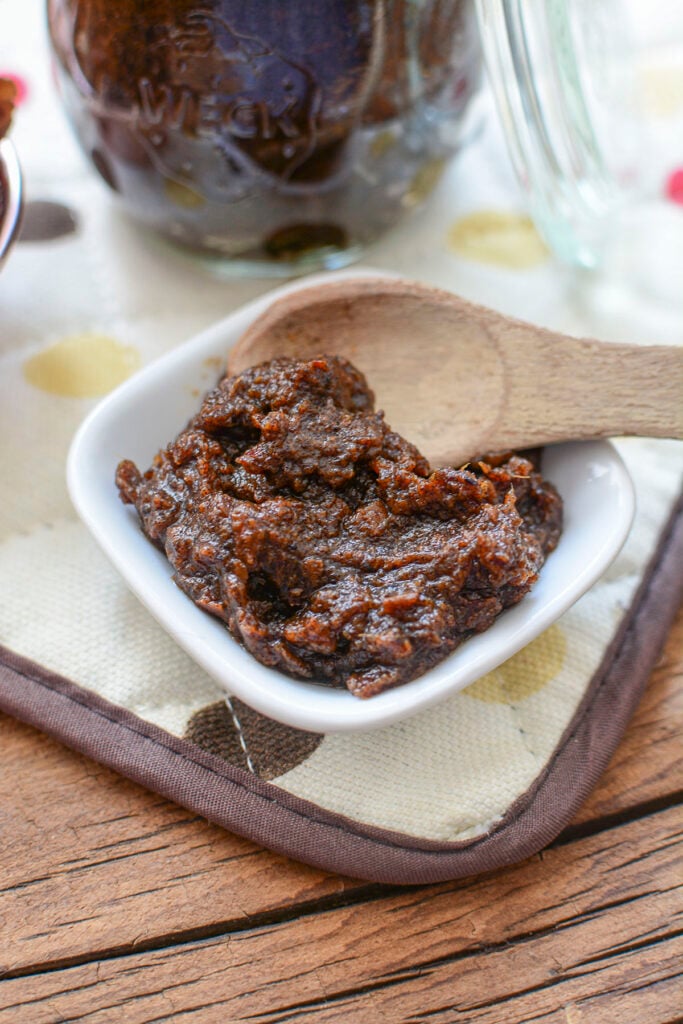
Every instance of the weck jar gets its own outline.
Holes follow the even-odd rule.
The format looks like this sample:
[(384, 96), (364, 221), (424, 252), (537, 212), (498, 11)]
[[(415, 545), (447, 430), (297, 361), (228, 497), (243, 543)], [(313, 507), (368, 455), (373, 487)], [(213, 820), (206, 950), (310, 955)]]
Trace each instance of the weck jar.
[(344, 265), (429, 193), (449, 158), (461, 145), (467, 110), (480, 80), (480, 52), (472, 0), (285, 0), (144, 0), (48, 0), (48, 20), (60, 91), (76, 133), (98, 172), (134, 219), (184, 245), (242, 268), (296, 271)]

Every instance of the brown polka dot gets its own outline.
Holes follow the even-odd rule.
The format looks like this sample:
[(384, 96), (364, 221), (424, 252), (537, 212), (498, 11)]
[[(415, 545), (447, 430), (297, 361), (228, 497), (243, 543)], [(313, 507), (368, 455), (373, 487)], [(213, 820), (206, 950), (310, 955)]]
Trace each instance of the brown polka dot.
[(460, 257), (512, 269), (524, 269), (544, 262), (549, 254), (529, 217), (504, 211), (481, 210), (462, 218), (451, 227), (447, 240), (450, 249)]
[(78, 219), (76, 213), (68, 207), (60, 203), (48, 201), (35, 200), (25, 203), (19, 239), (22, 242), (41, 242), (50, 241), (71, 235), (78, 230)]
[[(306, 760), (315, 750), (323, 739), (322, 735), (301, 731), (274, 721), (260, 714), (233, 697), (231, 702), (253, 765), (259, 777), (268, 780), (281, 776)], [(244, 769), (248, 770), (247, 757), (242, 746), (234, 719), (226, 703), (222, 701), (204, 707), (193, 715), (186, 728), (185, 737), (209, 752)]]
[(84, 333), (66, 337), (34, 355), (23, 364), (24, 376), (29, 383), (43, 391), (65, 397), (82, 398), (97, 397), (109, 392), (139, 368), (141, 360), (137, 350), (110, 337), (94, 333)]
[(565, 633), (559, 626), (555, 625), (549, 628), (534, 641), (492, 672), (482, 677), (464, 691), (469, 696), (488, 703), (517, 704), (537, 692), (559, 674), (565, 662), (567, 651), (567, 642)]

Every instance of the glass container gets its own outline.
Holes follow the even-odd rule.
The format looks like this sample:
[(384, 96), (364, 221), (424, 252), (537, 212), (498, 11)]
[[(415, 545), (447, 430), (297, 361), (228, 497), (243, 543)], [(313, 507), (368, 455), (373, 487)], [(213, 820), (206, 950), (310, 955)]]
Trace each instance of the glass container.
[[(681, 310), (683, 303), (683, 4), (678, 0), (476, 0), (487, 68), (517, 176), (527, 194), (530, 209), (538, 227), (554, 252), (571, 265), (601, 271), (596, 277), (617, 281), (659, 298), (674, 299)], [(623, 290), (619, 302), (629, 298)]]
[(462, 143), (467, 111), (480, 79), (480, 54), (473, 0), (261, 0), (257, 3), (209, 0), (48, 0), (48, 20), (60, 91), (79, 140), (100, 175), (136, 220), (184, 245), (242, 269), (287, 273), (343, 265), (430, 193), (447, 160)]

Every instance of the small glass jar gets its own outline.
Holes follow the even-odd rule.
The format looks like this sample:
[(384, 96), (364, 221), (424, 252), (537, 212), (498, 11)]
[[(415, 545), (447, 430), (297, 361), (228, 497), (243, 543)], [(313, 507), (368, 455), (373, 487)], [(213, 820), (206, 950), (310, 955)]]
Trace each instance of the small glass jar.
[(537, 226), (554, 252), (571, 265), (601, 271), (598, 275), (662, 298), (683, 302), (683, 3), (679, 0), (476, 0), (487, 68), (516, 174), (527, 194), (530, 209)]
[(62, 97), (79, 138), (97, 170), (133, 217), (176, 242), (232, 262), (235, 267), (288, 273), (344, 265), (424, 197), (436, 183), (447, 160), (460, 147), (468, 106), (480, 83), (480, 54), (473, 0), (261, 0), (257, 3), (215, 0), (48, 0), (48, 20)]

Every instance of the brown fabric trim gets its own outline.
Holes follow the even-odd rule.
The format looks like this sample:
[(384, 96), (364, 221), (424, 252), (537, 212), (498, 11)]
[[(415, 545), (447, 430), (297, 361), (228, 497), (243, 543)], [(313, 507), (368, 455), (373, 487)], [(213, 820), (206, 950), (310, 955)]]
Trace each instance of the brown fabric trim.
[(405, 884), (436, 882), (483, 872), (523, 859), (547, 845), (570, 820), (606, 766), (641, 695), (683, 596), (683, 515), (679, 501), (626, 618), (553, 758), (527, 793), (518, 799), (492, 833), (463, 843), (435, 843), (356, 823), (295, 797), (146, 722), (90, 692), (0, 646), (0, 708), (139, 783), (222, 826), (268, 848), (320, 868), (378, 882)]

